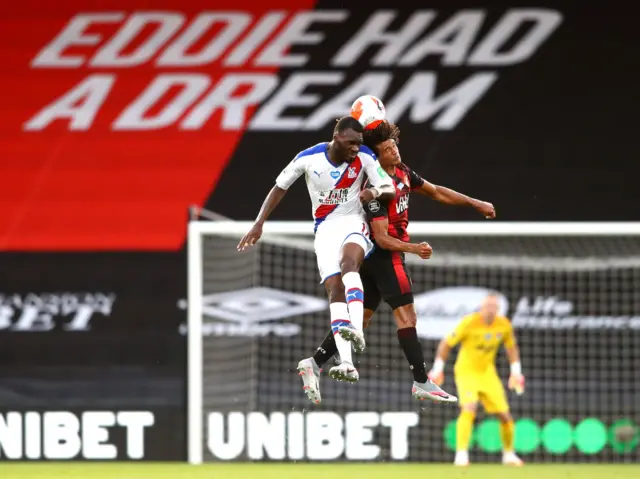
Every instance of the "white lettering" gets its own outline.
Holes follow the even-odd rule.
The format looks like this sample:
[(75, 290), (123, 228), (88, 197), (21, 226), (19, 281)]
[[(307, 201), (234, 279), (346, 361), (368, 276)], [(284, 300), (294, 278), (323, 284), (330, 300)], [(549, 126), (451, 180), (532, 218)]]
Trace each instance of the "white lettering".
[(497, 75), (493, 73), (476, 73), (463, 82), (435, 98), (436, 75), (432, 73), (419, 73), (414, 75), (394, 97), (386, 104), (387, 118), (391, 121), (398, 121), (406, 110), (410, 108), (410, 118), (413, 123), (421, 123), (427, 121), (437, 113), (441, 111), (440, 115), (435, 120), (433, 124), (434, 129), (441, 130), (450, 130), (457, 125), (497, 79)]
[(22, 426), (22, 417), (20, 413), (16, 412), (9, 412), (4, 414), (0, 414), (0, 458), (5, 457), (8, 459), (20, 459), (22, 456), (23, 433)]
[(272, 413), (268, 419), (265, 414), (258, 412), (253, 412), (248, 414), (247, 419), (247, 453), (249, 458), (256, 460), (263, 459), (265, 450), (269, 459), (281, 460), (285, 458), (286, 439), (285, 428), (285, 417), (283, 413), (279, 412)]
[[(200, 14), (189, 26), (165, 51), (157, 60), (157, 64), (161, 66), (190, 66), (201, 65), (215, 61), (232, 44), (251, 22), (252, 16), (247, 13), (232, 12), (226, 13), (217, 12), (210, 14)], [(218, 34), (196, 53), (186, 53), (189, 49), (201, 39), (203, 35), (214, 25), (222, 23), (224, 26)]]
[[(90, 65), (94, 67), (130, 67), (142, 64), (147, 61), (160, 50), (167, 41), (184, 24), (184, 17), (180, 14), (156, 13), (137, 13), (130, 16), (127, 21), (110, 41), (101, 48), (91, 60)], [(141, 44), (136, 46), (134, 51), (126, 54), (121, 52), (149, 25), (154, 25), (156, 29)]]
[(108, 444), (109, 434), (108, 427), (113, 427), (116, 423), (114, 414), (111, 412), (85, 412), (82, 416), (82, 454), (85, 459), (113, 459), (117, 458), (117, 449), (113, 444)]
[(321, 411), (323, 412), (311, 412), (306, 414), (306, 441), (307, 459), (314, 460), (327, 460), (336, 459), (344, 452), (343, 422), (341, 417), (337, 413)]
[(409, 429), (418, 425), (419, 421), (419, 417), (417, 413), (413, 412), (386, 412), (381, 415), (381, 424), (390, 428), (390, 455), (392, 459), (403, 460), (407, 458), (409, 454), (409, 439), (408, 437)]
[(282, 116), (286, 109), (294, 107), (310, 107), (318, 105), (322, 99), (321, 95), (304, 93), (305, 89), (312, 85), (337, 85), (343, 80), (344, 74), (335, 72), (329, 73), (296, 73), (290, 76), (282, 87), (273, 95), (269, 101), (262, 105), (253, 117), (250, 126), (252, 130), (299, 130), (304, 124), (305, 118), (292, 116), (286, 117)]
[(28, 438), (25, 442), (25, 454), (27, 459), (40, 459), (42, 455), (42, 442), (41, 419), (41, 415), (36, 412), (27, 412), (24, 416), (24, 435)]
[(131, 459), (143, 459), (145, 454), (144, 428), (153, 426), (155, 422), (153, 413), (146, 411), (134, 411), (132, 412), (119, 412), (117, 415), (117, 423), (126, 428), (127, 444), (127, 456)]
[[(215, 412), (208, 415), (207, 445), (210, 452), (214, 457), (224, 460), (229, 460), (237, 458), (242, 453), (245, 443), (245, 418), (244, 413), (238, 412), (233, 412), (228, 414), (226, 428), (224, 414), (219, 412)], [(225, 428), (227, 433), (227, 439), (225, 442)]]
[(367, 94), (373, 95), (379, 98), (383, 98), (392, 80), (392, 74), (387, 72), (369, 73), (358, 77), (354, 83), (336, 95), (326, 102), (311, 115), (304, 124), (304, 129), (309, 130), (316, 130), (324, 127), (330, 121), (344, 116), (345, 112), (349, 111), (354, 99), (362, 95)]
[(462, 65), (469, 50), (479, 30), (485, 15), (481, 10), (459, 12), (432, 33), (411, 48), (400, 60), (398, 64), (402, 66), (414, 66), (431, 54), (443, 55), (442, 65)]
[(357, 412), (353, 413), (348, 413), (345, 417), (345, 429), (346, 433), (345, 450), (345, 455), (348, 460), (369, 460), (377, 458), (380, 453), (380, 447), (375, 444), (369, 444), (373, 439), (373, 432), (371, 428), (375, 427), (379, 425), (379, 415), (375, 412)]
[(95, 74), (89, 76), (67, 93), (44, 108), (23, 126), (26, 131), (42, 130), (54, 121), (60, 119), (70, 119), (68, 130), (87, 130), (92, 124), (99, 109), (104, 102), (113, 85), (115, 79), (114, 75)]
[(259, 66), (302, 66), (308, 63), (310, 54), (298, 54), (286, 53), (293, 45), (312, 45), (321, 43), (324, 39), (324, 34), (317, 32), (308, 32), (307, 29), (315, 22), (333, 22), (337, 23), (342, 22), (348, 17), (349, 13), (347, 10), (327, 10), (323, 11), (317, 11), (299, 12), (295, 16), (289, 23), (281, 34), (268, 44), (267, 46), (255, 60), (255, 64)]
[(292, 412), (288, 414), (287, 440), (288, 444), (288, 458), (294, 460), (299, 460), (304, 459), (304, 446), (305, 442), (304, 439), (305, 435), (304, 424), (304, 414), (299, 412)]
[[(144, 93), (123, 111), (113, 125), (113, 130), (139, 130), (158, 129), (166, 127), (178, 120), (193, 103), (209, 86), (210, 80), (207, 75), (199, 74), (161, 74), (147, 88)], [(159, 112), (152, 116), (147, 116), (147, 112), (158, 104), (169, 91), (179, 87), (179, 92), (168, 101)]]
[(242, 66), (279, 26), (287, 15), (283, 12), (270, 12), (263, 16), (257, 25), (255, 25), (240, 43), (235, 47), (231, 53), (227, 55), (224, 61), (224, 66)]
[[(249, 116), (248, 109), (259, 104), (276, 88), (279, 82), (277, 75), (269, 74), (243, 74), (239, 73), (225, 76), (213, 89), (186, 117), (181, 124), (182, 129), (200, 129), (217, 109), (223, 109), (221, 124), (221, 130), (234, 130), (241, 129)], [(250, 86), (248, 90), (239, 96), (234, 93), (242, 86)]]
[[(560, 12), (546, 9), (520, 9), (508, 11), (501, 20), (473, 51), (468, 60), (469, 65), (511, 65), (522, 62), (530, 58), (562, 22), (562, 16)], [(506, 51), (501, 51), (504, 46), (525, 23), (533, 23), (524, 36)]]
[(427, 25), (436, 17), (434, 11), (418, 11), (412, 15), (402, 28), (395, 32), (390, 32), (386, 30), (390, 24), (396, 17), (397, 13), (393, 11), (381, 11), (372, 15), (361, 29), (345, 43), (331, 61), (332, 66), (352, 66), (371, 45), (384, 45), (372, 59), (371, 64), (377, 66), (389, 66), (393, 65), (410, 44), (416, 39)]
[(63, 51), (72, 46), (91, 46), (96, 45), (101, 41), (101, 36), (97, 34), (88, 34), (84, 31), (93, 23), (113, 23), (122, 21), (124, 17), (124, 13), (99, 13), (95, 14), (79, 14), (73, 17), (62, 31), (47, 45), (41, 50), (31, 63), (31, 68), (77, 68), (83, 65), (86, 57), (78, 55), (73, 56), (69, 55), (63, 56)]
[(43, 416), (43, 424), (44, 432), (43, 436), (44, 450), (44, 456), (48, 459), (70, 459), (75, 457), (80, 453), (82, 446), (80, 436), (80, 421), (75, 415), (69, 412), (46, 412)]

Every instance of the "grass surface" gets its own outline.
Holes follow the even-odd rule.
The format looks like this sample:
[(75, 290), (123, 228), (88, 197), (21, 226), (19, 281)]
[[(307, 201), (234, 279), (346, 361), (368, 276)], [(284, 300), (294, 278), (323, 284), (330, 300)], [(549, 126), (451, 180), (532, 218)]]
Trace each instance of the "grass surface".
[(467, 468), (457, 468), (448, 464), (401, 464), (389, 463), (367, 464), (259, 464), (211, 464), (199, 466), (192, 466), (181, 464), (160, 464), (42, 463), (0, 463), (0, 478), (5, 479), (189, 479), (405, 479), (610, 479), (640, 479), (640, 465), (548, 465), (530, 464), (520, 468), (513, 468), (496, 465), (472, 465)]

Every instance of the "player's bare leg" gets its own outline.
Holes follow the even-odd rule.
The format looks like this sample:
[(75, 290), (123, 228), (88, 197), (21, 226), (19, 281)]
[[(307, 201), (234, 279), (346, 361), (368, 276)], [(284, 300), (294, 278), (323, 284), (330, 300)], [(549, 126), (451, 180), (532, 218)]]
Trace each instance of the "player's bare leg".
[[(360, 353), (364, 351), (366, 345), (363, 332), (363, 311), (364, 294), (363, 287), (359, 272), (360, 265), (364, 259), (366, 244), (367, 240), (361, 234), (353, 234), (348, 237), (342, 248), (340, 265), (342, 282), (344, 286), (345, 296), (347, 303), (350, 321), (350, 324), (341, 325), (338, 329), (338, 334), (344, 339), (352, 343), (354, 352)], [(340, 358), (344, 360), (342, 353)]]
[(503, 453), (502, 462), (504, 465), (515, 466), (521, 466), (525, 463), (514, 453), (514, 440), (515, 426), (513, 418), (509, 412), (504, 412), (496, 414), (500, 422), (500, 433), (503, 446)]
[(454, 466), (469, 466), (469, 457), (468, 450), (473, 430), (473, 424), (475, 419), (477, 408), (477, 402), (465, 404), (461, 407), (461, 411), (456, 423), (456, 452), (454, 462)]
[(330, 302), (331, 320), (331, 329), (336, 344), (337, 350), (341, 357), (341, 363), (329, 370), (329, 376), (340, 381), (355, 382), (359, 380), (359, 375), (353, 363), (351, 342), (343, 338), (339, 333), (340, 329), (347, 328), (352, 328), (347, 305), (345, 299), (344, 288), (342, 284), (341, 275), (336, 275), (329, 278), (325, 281), (325, 287), (327, 290)]
[(398, 339), (412, 372), (414, 380), (412, 388), (412, 394), (414, 398), (421, 400), (431, 400), (435, 402), (457, 402), (457, 398), (442, 389), (427, 377), (427, 371), (421, 344), (417, 336), (416, 326), (417, 320), (417, 316), (413, 302), (397, 307), (392, 311), (396, 322)]

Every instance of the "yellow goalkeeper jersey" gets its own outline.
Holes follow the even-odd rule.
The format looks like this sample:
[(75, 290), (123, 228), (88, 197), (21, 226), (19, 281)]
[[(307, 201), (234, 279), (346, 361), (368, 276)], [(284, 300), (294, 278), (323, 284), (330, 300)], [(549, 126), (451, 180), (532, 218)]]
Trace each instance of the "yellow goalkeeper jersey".
[(459, 374), (467, 372), (476, 373), (495, 371), (495, 362), (497, 351), (502, 343), (508, 348), (516, 345), (513, 329), (510, 320), (503, 316), (497, 316), (491, 324), (486, 324), (479, 313), (473, 313), (464, 317), (453, 331), (447, 335), (446, 340), (450, 348), (460, 344), (460, 350), (455, 365), (455, 373)]

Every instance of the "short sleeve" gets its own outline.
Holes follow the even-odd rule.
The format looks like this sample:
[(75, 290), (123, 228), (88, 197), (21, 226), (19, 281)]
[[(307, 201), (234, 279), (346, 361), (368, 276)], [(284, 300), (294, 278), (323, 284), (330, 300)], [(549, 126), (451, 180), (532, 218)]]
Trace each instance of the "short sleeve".
[(276, 185), (285, 191), (305, 172), (306, 166), (306, 157), (299, 154), (291, 161), (279, 175), (276, 180)]
[(414, 171), (412, 169), (408, 168), (408, 174), (410, 182), (410, 189), (413, 190), (418, 189), (422, 187), (425, 181), (423, 178)]
[(464, 340), (468, 332), (469, 326), (472, 320), (472, 316), (467, 316), (460, 321), (454, 330), (449, 333), (445, 338), (446, 342), (448, 346), (453, 347), (457, 345)]
[(363, 168), (368, 178), (370, 184), (374, 187), (389, 186), (393, 187), (393, 181), (389, 175), (388, 176), (376, 159), (370, 154), (361, 151), (359, 155), (363, 164)]
[(368, 221), (370, 222), (387, 218), (388, 214), (388, 209), (385, 203), (381, 202), (377, 199), (372, 199), (365, 204), (364, 208)]

